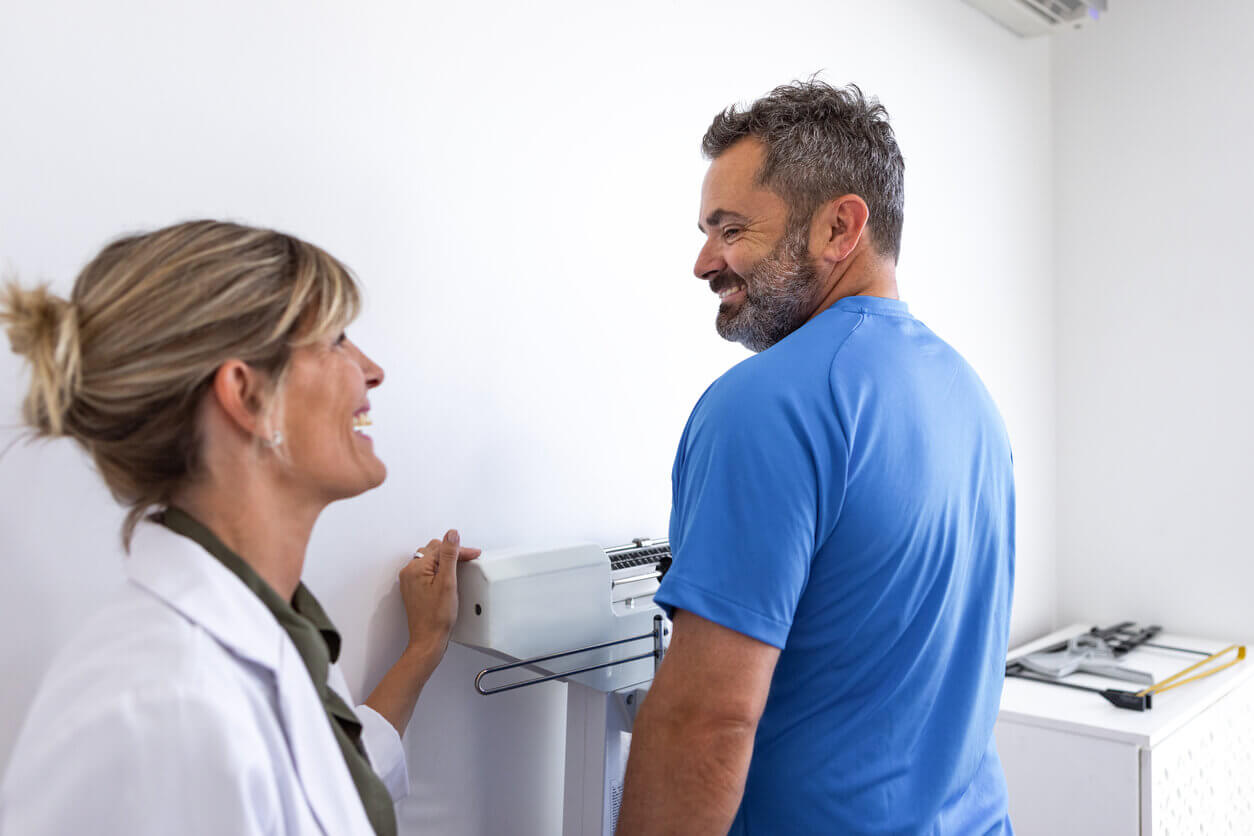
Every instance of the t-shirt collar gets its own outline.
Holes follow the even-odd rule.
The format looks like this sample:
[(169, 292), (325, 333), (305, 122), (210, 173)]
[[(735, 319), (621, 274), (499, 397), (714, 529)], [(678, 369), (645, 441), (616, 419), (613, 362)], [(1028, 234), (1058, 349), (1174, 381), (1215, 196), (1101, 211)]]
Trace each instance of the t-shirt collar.
[(910, 316), (907, 304), (899, 299), (894, 299), (885, 297), (864, 295), (855, 295), (840, 298), (828, 309), (835, 309), (852, 312), (886, 315)]

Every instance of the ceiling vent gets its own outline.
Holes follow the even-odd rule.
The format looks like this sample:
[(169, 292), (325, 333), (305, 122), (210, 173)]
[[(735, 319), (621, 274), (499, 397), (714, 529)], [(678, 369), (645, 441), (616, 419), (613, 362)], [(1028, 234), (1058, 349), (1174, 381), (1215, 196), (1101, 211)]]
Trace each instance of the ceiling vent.
[(1092, 21), (1097, 20), (1106, 9), (1107, 0), (962, 0), (967, 4), (981, 10), (998, 22), (1021, 37), (1031, 37), (1051, 33), (1065, 29), (1079, 28)]

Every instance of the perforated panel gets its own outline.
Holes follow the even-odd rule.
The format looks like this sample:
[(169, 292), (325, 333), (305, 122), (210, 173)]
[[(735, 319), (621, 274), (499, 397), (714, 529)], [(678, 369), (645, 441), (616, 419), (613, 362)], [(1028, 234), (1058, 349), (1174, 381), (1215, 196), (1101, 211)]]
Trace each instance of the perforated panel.
[(1146, 753), (1150, 759), (1150, 821), (1143, 823), (1143, 834), (1155, 836), (1249, 836), (1254, 833), (1254, 682), (1250, 682), (1226, 697)]
[(615, 829), (620, 812), (623, 794), (623, 784), (618, 781), (611, 782), (610, 805), (610, 824), (611, 830)]

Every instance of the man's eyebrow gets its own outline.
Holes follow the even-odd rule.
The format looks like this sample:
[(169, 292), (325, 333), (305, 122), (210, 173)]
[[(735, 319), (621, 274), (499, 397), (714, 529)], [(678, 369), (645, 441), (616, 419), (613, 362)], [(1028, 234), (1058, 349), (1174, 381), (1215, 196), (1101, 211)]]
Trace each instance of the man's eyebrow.
[(738, 213), (729, 210), (721, 209), (716, 209), (709, 214), (705, 219), (704, 226), (700, 221), (697, 228), (704, 233), (707, 227), (713, 227), (718, 225), (723, 221), (728, 219), (737, 221), (742, 223), (747, 221), (746, 217)]

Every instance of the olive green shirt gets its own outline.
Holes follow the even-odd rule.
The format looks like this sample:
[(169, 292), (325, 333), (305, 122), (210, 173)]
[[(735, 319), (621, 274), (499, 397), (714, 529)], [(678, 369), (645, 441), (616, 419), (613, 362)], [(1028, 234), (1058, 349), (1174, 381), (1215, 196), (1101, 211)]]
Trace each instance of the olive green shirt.
[(172, 506), (155, 518), (167, 528), (196, 542), (239, 578), (265, 605), (292, 640), (307, 668), (327, 714), (329, 723), (341, 750), (348, 769), (374, 831), (381, 836), (396, 836), (397, 825), (393, 801), (384, 783), (372, 767), (362, 740), (362, 726), (352, 709), (328, 684), (329, 666), (338, 659), (342, 639), (318, 601), (302, 582), (298, 586), (289, 604), (239, 556), (223, 543), (205, 526), (180, 509)]

